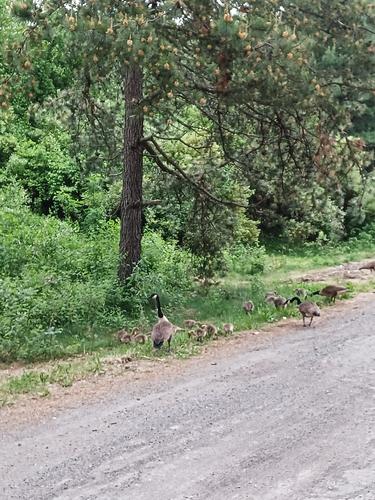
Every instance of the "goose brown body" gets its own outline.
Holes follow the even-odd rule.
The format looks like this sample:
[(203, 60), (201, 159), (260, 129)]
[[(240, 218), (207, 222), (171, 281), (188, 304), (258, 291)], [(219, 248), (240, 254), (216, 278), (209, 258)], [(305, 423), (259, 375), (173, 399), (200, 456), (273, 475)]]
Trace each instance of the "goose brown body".
[(311, 326), (314, 317), (319, 317), (320, 315), (320, 310), (318, 306), (313, 302), (307, 301), (301, 302), (300, 298), (298, 297), (294, 297), (289, 301), (290, 303), (297, 302), (298, 306), (298, 308), (302, 316), (303, 320), (303, 326), (305, 327), (306, 326), (305, 319), (310, 317), (310, 321), (309, 326)]
[(250, 300), (243, 302), (243, 309), (247, 315), (252, 312), (253, 312), (254, 308), (254, 303)]
[(170, 344), (172, 337), (175, 332), (175, 328), (173, 324), (164, 316), (163, 318), (159, 318), (158, 322), (154, 325), (152, 330), (151, 337), (153, 344), (155, 348), (160, 348), (166, 340)]
[(152, 297), (156, 302), (157, 309), (158, 313), (158, 321), (153, 327), (151, 334), (151, 339), (153, 343), (154, 348), (160, 349), (165, 342), (167, 342), (169, 349), (173, 334), (176, 332), (177, 327), (171, 323), (163, 313), (161, 308), (160, 301), (158, 294), (154, 294)]
[(318, 291), (314, 292), (310, 295), (318, 295), (324, 296), (330, 298), (331, 301), (335, 302), (337, 296), (341, 294), (346, 292), (348, 289), (345, 287), (334, 285), (329, 285)]

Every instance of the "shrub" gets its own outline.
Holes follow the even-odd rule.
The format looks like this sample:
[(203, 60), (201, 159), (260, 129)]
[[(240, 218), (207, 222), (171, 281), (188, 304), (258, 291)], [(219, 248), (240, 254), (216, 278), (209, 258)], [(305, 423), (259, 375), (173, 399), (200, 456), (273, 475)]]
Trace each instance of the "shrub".
[(80, 185), (80, 173), (78, 168), (70, 157), (68, 152), (69, 142), (69, 137), (60, 130), (56, 135), (35, 130), (34, 137), (19, 141), (7, 161), (3, 175), (3, 180), (18, 180), (26, 190), (29, 196), (33, 209), (41, 213), (47, 214), (51, 213), (61, 216), (76, 216), (79, 209), (78, 193)]
[(26, 193), (15, 184), (0, 192), (0, 360), (49, 358), (69, 354), (112, 342), (111, 336), (105, 334), (125, 324), (144, 321), (147, 313), (152, 312), (146, 298), (154, 291), (160, 292), (168, 302), (175, 304), (183, 300), (183, 291), (187, 290), (191, 281), (192, 263), (188, 253), (177, 249), (174, 243), (166, 243), (158, 234), (146, 233), (143, 243), (143, 257), (135, 273), (123, 288), (117, 281), (118, 248), (119, 226), (114, 221), (104, 222), (91, 232), (80, 232), (78, 225), (54, 218), (33, 214), (28, 207)]
[(157, 233), (148, 232), (143, 236), (142, 251), (142, 259), (135, 271), (128, 281), (128, 286), (125, 292), (126, 302), (127, 307), (139, 314), (143, 314), (143, 310), (145, 302), (145, 297), (149, 297), (152, 293), (156, 292), (162, 295), (163, 301), (175, 305), (181, 304), (185, 298), (185, 293), (192, 287), (193, 265), (193, 261), (189, 252), (178, 248), (174, 242), (167, 242)]
[(225, 262), (228, 269), (230, 271), (245, 275), (254, 275), (263, 272), (265, 266), (266, 254), (265, 248), (262, 246), (253, 246), (237, 245), (226, 251), (224, 255)]

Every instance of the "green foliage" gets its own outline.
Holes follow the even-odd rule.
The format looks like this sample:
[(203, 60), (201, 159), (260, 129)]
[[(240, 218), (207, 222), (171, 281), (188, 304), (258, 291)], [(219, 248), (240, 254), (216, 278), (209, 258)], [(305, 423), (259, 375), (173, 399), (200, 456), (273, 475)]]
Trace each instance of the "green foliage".
[(82, 199), (81, 203), (82, 207), (80, 225), (88, 231), (94, 230), (104, 222), (113, 217), (119, 210), (119, 204), (121, 187), (120, 183), (113, 183), (108, 186), (103, 175), (96, 173), (92, 173), (86, 177), (85, 185), (83, 186)]
[[(285, 2), (283, 13), (274, 1), (198, 2), (121, 2), (113, 9), (107, 0), (72, 5), (53, 0), (40, 3), (0, 0), (0, 307), (0, 358), (9, 360), (52, 357), (90, 349), (112, 342), (107, 332), (122, 325), (147, 324), (151, 308), (146, 297), (158, 290), (168, 308), (181, 307), (193, 297), (198, 310), (213, 302), (223, 318), (236, 315), (239, 302), (249, 294), (259, 300), (264, 290), (261, 274), (268, 261), (257, 240), (282, 238), (286, 246), (298, 249), (294, 261), (303, 266), (310, 262), (327, 263), (343, 249), (349, 257), (358, 249), (371, 247), (374, 234), (370, 225), (375, 215), (373, 78), (370, 65), (374, 50), (368, 2), (318, 1)], [(144, 207), (143, 258), (124, 288), (117, 284), (118, 246), (124, 119), (123, 78), (130, 65), (139, 65), (143, 70), (144, 98), (136, 110), (145, 120), (144, 135), (156, 152), (145, 154), (143, 201), (160, 200)], [(191, 289), (193, 275), (212, 276), (217, 273), (225, 282), (208, 292), (205, 301)], [(250, 277), (244, 291), (228, 285), (225, 275)], [(272, 321), (277, 314), (261, 307), (260, 317)]]
[(265, 269), (266, 253), (265, 248), (261, 246), (253, 246), (238, 244), (225, 251), (225, 258), (226, 266), (229, 272), (233, 272), (244, 275), (254, 275), (262, 273)]
[(72, 161), (67, 149), (68, 136), (61, 131), (57, 134), (40, 134), (35, 130), (33, 134), (34, 138), (19, 142), (9, 158), (3, 174), (3, 179), (17, 180), (28, 192), (33, 209), (38, 212), (46, 214), (51, 213), (67, 216), (77, 215), (78, 195), (80, 180), (80, 174), (76, 164)]
[(1, 360), (48, 358), (90, 349), (96, 346), (108, 344), (113, 340), (105, 333), (145, 316), (144, 308), (150, 313), (147, 297), (155, 290), (165, 294), (172, 304), (176, 304), (189, 285), (191, 264), (188, 253), (178, 251), (173, 243), (165, 243), (160, 236), (151, 234), (144, 238), (144, 257), (138, 269), (124, 290), (117, 282), (116, 274), (117, 266), (118, 224), (113, 222), (104, 224), (94, 232), (81, 233), (77, 225), (33, 214), (27, 206), (27, 199), (23, 190), (14, 185), (0, 192), (0, 356)]
[(128, 287), (125, 291), (125, 302), (126, 306), (133, 314), (142, 315), (145, 302), (145, 298), (156, 292), (162, 296), (163, 302), (172, 306), (179, 304), (185, 300), (185, 294), (192, 288), (193, 264), (192, 259), (190, 255), (187, 251), (179, 250), (174, 242), (166, 242), (159, 234), (148, 232), (144, 236), (142, 250), (142, 259), (135, 271), (128, 281)]
[[(116, 279), (117, 259), (118, 225), (113, 222), (104, 223), (93, 232), (82, 232), (77, 225), (32, 213), (28, 207), (25, 192), (14, 184), (0, 192), (0, 361), (48, 359), (90, 351), (113, 344), (112, 332), (121, 327), (141, 326), (146, 330), (155, 319), (154, 307), (147, 298), (155, 291), (161, 294), (166, 314), (179, 325), (187, 315), (204, 321), (223, 322), (232, 321), (237, 328), (256, 328), (264, 322), (272, 322), (284, 315), (294, 314), (296, 310), (278, 311), (264, 304), (263, 298), (265, 290), (276, 288), (279, 293), (289, 296), (293, 291), (294, 284), (284, 284), (289, 272), (323, 265), (336, 264), (340, 261), (373, 255), (375, 228), (371, 226), (339, 247), (325, 245), (324, 252), (315, 243), (290, 249), (283, 247), (267, 256), (263, 247), (238, 245), (224, 251), (224, 262), (229, 274), (221, 279), (218, 285), (205, 290), (193, 285), (194, 263), (189, 253), (181, 250), (172, 242), (166, 242), (159, 234), (146, 231), (143, 242), (143, 258), (124, 288), (119, 286)], [(19, 381), (19, 385), (8, 389), (16, 392), (36, 386), (43, 392), (46, 384), (30, 375)], [(71, 384), (74, 377), (69, 367), (60, 369), (47, 377), (65, 385)], [(256, 303), (256, 313), (250, 317), (242, 314), (241, 303), (249, 298)], [(178, 342), (180, 355), (192, 353), (191, 342), (181, 337)], [(151, 355), (149, 344), (140, 353)]]

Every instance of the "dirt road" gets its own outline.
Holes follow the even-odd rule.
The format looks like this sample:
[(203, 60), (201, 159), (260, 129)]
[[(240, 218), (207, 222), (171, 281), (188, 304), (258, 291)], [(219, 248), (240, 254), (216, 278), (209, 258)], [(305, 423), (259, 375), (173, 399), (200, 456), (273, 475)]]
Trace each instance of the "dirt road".
[(184, 499), (321, 500), (375, 500), (375, 294), (367, 294), (347, 304), (325, 312), (312, 329), (292, 325), (261, 336), (244, 339), (227, 349), (222, 348), (184, 364), (180, 370), (163, 368), (148, 380), (127, 386), (98, 403), (88, 402), (46, 417), (43, 422), (2, 432), (0, 454), (0, 496), (1, 500), (20, 499), (180, 500)]

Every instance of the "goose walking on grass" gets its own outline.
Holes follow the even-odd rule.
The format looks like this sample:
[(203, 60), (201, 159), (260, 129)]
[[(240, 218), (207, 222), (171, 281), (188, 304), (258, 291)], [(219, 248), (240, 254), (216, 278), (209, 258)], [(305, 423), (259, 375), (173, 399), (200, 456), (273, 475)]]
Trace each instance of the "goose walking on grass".
[(302, 302), (300, 298), (297, 295), (289, 300), (290, 303), (297, 302), (298, 306), (298, 308), (302, 316), (303, 320), (303, 326), (306, 327), (305, 319), (310, 317), (310, 322), (308, 326), (310, 327), (312, 323), (314, 317), (319, 317), (320, 315), (320, 310), (318, 306), (314, 302), (310, 302), (308, 301)]
[(159, 295), (155, 293), (150, 298), (154, 299), (156, 304), (158, 317), (158, 321), (153, 327), (151, 334), (151, 339), (153, 343), (153, 347), (159, 350), (166, 341), (168, 344), (168, 350), (170, 350), (170, 346), (172, 338), (174, 334), (179, 328), (172, 324), (163, 313), (161, 307)]
[(337, 296), (344, 293), (348, 291), (349, 290), (345, 287), (333, 285), (328, 285), (322, 289), (311, 293), (310, 295), (319, 295), (324, 296), (329, 298), (331, 302), (335, 302)]

